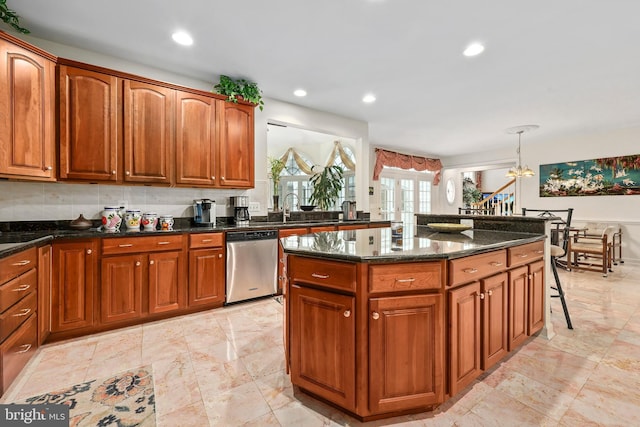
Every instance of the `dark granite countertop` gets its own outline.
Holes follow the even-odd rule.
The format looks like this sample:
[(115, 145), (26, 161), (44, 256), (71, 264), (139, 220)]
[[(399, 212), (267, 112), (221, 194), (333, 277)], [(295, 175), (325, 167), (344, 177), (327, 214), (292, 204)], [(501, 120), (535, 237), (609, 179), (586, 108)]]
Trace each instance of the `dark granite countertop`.
[(281, 239), (285, 253), (323, 258), (363, 262), (405, 262), (435, 259), (452, 259), (538, 241), (546, 239), (544, 234), (481, 230), (468, 230), (461, 233), (442, 233), (434, 232), (426, 227), (418, 226), (416, 236), (404, 236), (398, 239), (392, 237), (390, 228), (370, 229), (318, 233), (301, 236), (294, 236)]
[(328, 220), (313, 220), (298, 222), (275, 222), (255, 221), (246, 226), (239, 227), (234, 225), (222, 224), (214, 228), (208, 227), (196, 227), (183, 223), (173, 230), (167, 231), (158, 230), (154, 231), (129, 231), (125, 230), (115, 233), (102, 232), (99, 228), (93, 228), (86, 230), (58, 229), (49, 229), (0, 232), (0, 258), (16, 253), (34, 246), (42, 245), (55, 239), (105, 238), (124, 237), (137, 237), (172, 234), (243, 231), (266, 229), (278, 229), (297, 228), (314, 226), (383, 223), (389, 221), (376, 221), (362, 220), (350, 221)]

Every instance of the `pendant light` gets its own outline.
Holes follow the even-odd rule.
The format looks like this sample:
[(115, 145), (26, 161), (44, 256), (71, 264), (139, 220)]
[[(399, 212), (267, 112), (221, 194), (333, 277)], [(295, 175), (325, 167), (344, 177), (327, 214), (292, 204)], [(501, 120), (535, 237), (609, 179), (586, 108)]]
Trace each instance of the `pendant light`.
[(540, 127), (537, 125), (523, 125), (507, 129), (505, 133), (512, 134), (518, 134), (518, 147), (517, 151), (518, 157), (518, 162), (516, 167), (510, 168), (505, 177), (510, 177), (514, 178), (519, 177), (531, 177), (535, 175), (534, 171), (526, 165), (522, 168), (521, 155), (521, 137), (523, 133), (535, 130)]

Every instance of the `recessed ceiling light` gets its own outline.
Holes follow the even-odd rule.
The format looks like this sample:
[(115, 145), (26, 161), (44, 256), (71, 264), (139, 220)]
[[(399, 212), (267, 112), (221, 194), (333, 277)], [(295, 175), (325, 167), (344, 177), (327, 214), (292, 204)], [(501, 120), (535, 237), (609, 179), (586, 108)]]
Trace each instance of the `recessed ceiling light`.
[(298, 89), (294, 91), (294, 95), (298, 97), (303, 97), (307, 95), (307, 92), (303, 89)]
[(362, 102), (367, 103), (372, 103), (376, 101), (376, 99), (375, 95), (371, 94), (367, 94), (362, 98)]
[(478, 55), (483, 52), (485, 48), (482, 44), (478, 43), (472, 43), (464, 50), (463, 55), (469, 57)]
[(191, 36), (187, 33), (182, 31), (179, 31), (172, 34), (172, 39), (177, 43), (181, 45), (188, 46), (189, 46), (193, 44), (193, 40)]

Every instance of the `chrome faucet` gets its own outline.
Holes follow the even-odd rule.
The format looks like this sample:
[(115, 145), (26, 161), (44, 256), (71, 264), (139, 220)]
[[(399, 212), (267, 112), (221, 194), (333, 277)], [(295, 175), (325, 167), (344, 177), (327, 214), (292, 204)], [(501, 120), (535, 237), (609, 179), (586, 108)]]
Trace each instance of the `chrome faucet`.
[[(288, 207), (287, 203), (287, 199), (290, 195), (293, 196), (298, 199), (298, 206), (300, 202), (298, 196), (296, 193), (290, 192), (292, 193), (288, 193), (284, 196), (283, 203), (283, 223), (287, 223), (286, 222), (287, 217), (290, 217), (292, 208), (296, 205), (291, 206), (293, 207)], [(292, 201), (293, 203), (293, 199), (292, 197)]]

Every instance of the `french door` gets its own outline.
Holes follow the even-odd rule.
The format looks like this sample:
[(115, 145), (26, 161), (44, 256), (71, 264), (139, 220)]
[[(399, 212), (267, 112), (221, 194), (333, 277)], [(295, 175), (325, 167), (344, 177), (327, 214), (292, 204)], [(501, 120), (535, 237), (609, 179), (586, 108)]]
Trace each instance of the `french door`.
[(431, 213), (431, 182), (433, 174), (422, 172), (397, 170), (389, 168), (385, 168), (381, 174), (380, 179), (380, 212), (383, 220), (402, 221), (405, 228), (409, 228), (412, 232), (415, 222), (415, 213)]

